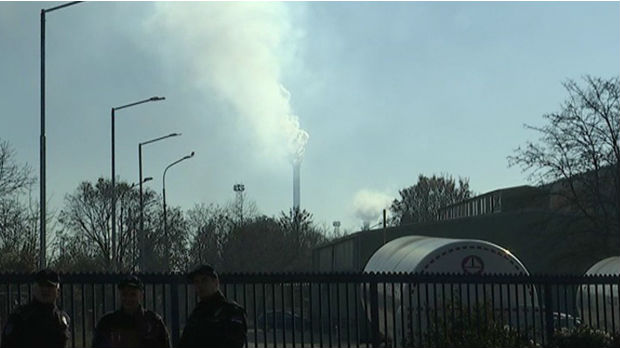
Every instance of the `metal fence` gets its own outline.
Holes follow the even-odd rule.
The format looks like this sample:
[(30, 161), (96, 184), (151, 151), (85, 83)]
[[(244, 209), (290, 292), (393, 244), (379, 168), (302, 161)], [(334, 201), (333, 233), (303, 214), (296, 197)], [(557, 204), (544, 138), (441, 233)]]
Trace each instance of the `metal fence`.
[[(224, 274), (220, 276), (222, 290), (227, 297), (236, 301), (246, 309), (248, 321), (247, 347), (365, 347), (446, 346), (456, 337), (495, 335), (499, 332), (513, 340), (523, 340), (532, 344), (547, 345), (556, 330), (585, 325), (611, 333), (620, 331), (619, 290), (620, 276), (553, 276), (489, 275), (481, 276), (422, 274)], [(58, 304), (71, 316), (71, 347), (87, 347), (91, 345), (93, 328), (104, 314), (118, 307), (116, 283), (125, 275), (119, 274), (64, 274), (62, 278), (62, 294)], [(186, 320), (197, 301), (197, 296), (181, 274), (141, 274), (141, 279), (145, 282), (144, 306), (159, 313), (164, 317), (176, 346)], [(17, 306), (27, 302), (31, 296), (31, 274), (0, 274), (0, 322)]]

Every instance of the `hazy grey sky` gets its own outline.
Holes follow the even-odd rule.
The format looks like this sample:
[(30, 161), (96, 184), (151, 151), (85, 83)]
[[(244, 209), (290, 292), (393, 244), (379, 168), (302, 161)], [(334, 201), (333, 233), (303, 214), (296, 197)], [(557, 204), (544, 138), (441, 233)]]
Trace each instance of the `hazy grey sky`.
[[(261, 213), (273, 215), (292, 206), (292, 169), (288, 161), (292, 137), (302, 130), (309, 135), (301, 170), (301, 203), (321, 224), (341, 220), (343, 229), (355, 230), (362, 224), (358, 211), (378, 212), (384, 203), (397, 196), (397, 191), (416, 182), (418, 174), (446, 173), (470, 178), (471, 188), (478, 193), (527, 183), (519, 168), (508, 168), (506, 156), (534, 134), (522, 128), (523, 123), (541, 125), (541, 114), (557, 110), (566, 95), (560, 83), (589, 74), (606, 78), (620, 74), (620, 2), (479, 2), (328, 2), (216, 3), (88, 2), (47, 15), (47, 192), (51, 209), (61, 209), (65, 194), (73, 192), (81, 181), (110, 175), (110, 108), (159, 94), (167, 100), (118, 111), (116, 118), (116, 172), (122, 181), (138, 182), (137, 143), (173, 132), (184, 134), (143, 148), (144, 176), (154, 176), (148, 187), (161, 192), (163, 169), (170, 163), (194, 150), (197, 155), (167, 172), (167, 202), (187, 209), (200, 202), (224, 204), (234, 198), (233, 183), (245, 183), (247, 197), (255, 201)], [(0, 137), (13, 145), (20, 161), (29, 163), (39, 176), (39, 105), (40, 9), (56, 6), (61, 2), (0, 2)]]

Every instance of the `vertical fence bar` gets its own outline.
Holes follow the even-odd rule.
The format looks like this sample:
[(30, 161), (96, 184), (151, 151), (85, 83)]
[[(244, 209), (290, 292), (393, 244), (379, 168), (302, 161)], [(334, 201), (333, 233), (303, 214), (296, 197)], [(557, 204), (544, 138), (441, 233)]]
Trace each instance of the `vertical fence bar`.
[(371, 328), (371, 320), (368, 318), (372, 318), (371, 311), (371, 301), (369, 292), (370, 288), (370, 282), (364, 282), (364, 286), (362, 288), (362, 296), (364, 303), (364, 324), (366, 335), (366, 342), (372, 344), (374, 339), (373, 332)]
[(188, 285), (186, 281), (184, 279), (182, 283), (183, 285), (185, 301), (185, 319), (184, 323), (187, 323), (187, 319), (188, 319), (190, 314), (189, 309), (189, 303), (190, 301)]
[(376, 278), (372, 277), (375, 279), (370, 280), (370, 286), (369, 293), (370, 299), (370, 306), (371, 320), (370, 320), (372, 339), (372, 348), (379, 348), (381, 345), (379, 327), (379, 315), (378, 292), (378, 286)]
[(481, 309), (478, 301), (479, 299), (479, 284), (480, 283), (476, 282), (474, 283), (475, 289), (475, 305), (474, 312), (476, 324), (476, 328), (477, 334), (480, 339), (481, 336), (481, 326), (480, 313)]
[(406, 347), (406, 336), (405, 307), (405, 300), (404, 291), (403, 286), (404, 288), (404, 284), (401, 280), (400, 285), (400, 296), (401, 302), (400, 300), (401, 324), (400, 323), (401, 331), (401, 341), (404, 347), (405, 345)]
[(287, 345), (286, 344), (286, 306), (284, 286), (284, 282), (281, 282), (280, 285), (281, 300), (282, 316), (281, 314), (282, 320), (282, 332), (283, 346)]
[[(18, 282), (17, 285), (17, 300), (18, 306), (20, 306), (22, 305), (21, 296), (21, 283)], [(61, 297), (61, 306), (64, 307), (64, 300), (62, 296)], [(62, 294), (62, 289), (61, 291), (61, 296)], [(62, 285), (61, 286), (62, 288)]]
[(262, 294), (263, 314), (263, 319), (264, 317), (263, 324), (263, 331), (264, 347), (266, 348), (268, 344), (267, 333), (267, 322), (269, 319), (267, 315), (266, 294), (266, 286), (264, 282), (260, 285), (262, 285)]
[(328, 343), (330, 347), (333, 347), (332, 338), (332, 315), (331, 294), (331, 283), (329, 280), (326, 285), (327, 285), (327, 301), (328, 323)]
[[(170, 298), (171, 306), (171, 320), (172, 342), (175, 348), (178, 344), (178, 339), (180, 335), (180, 324), (179, 301), (179, 292), (178, 290), (179, 284), (176, 278), (173, 276), (169, 283), (171, 299)], [(164, 308), (164, 312), (166, 312), (165, 307)], [(164, 296), (165, 299), (165, 293)]]
[(563, 312), (566, 313), (565, 319), (566, 327), (569, 328), (569, 321), (568, 312), (569, 314), (568, 305), (568, 286), (567, 284), (563, 284), (564, 292), (564, 308)]
[(471, 285), (470, 283), (466, 283), (467, 289), (467, 301), (468, 325), (472, 326), (472, 315), (471, 296)]
[(514, 290), (515, 294), (515, 300), (516, 314), (516, 320), (517, 330), (520, 334), (521, 330), (521, 324), (520, 306), (519, 295), (519, 290), (518, 286), (519, 284), (518, 282), (514, 284), (515, 286)]
[[(434, 281), (433, 282), (433, 303), (434, 321), (433, 323), (435, 335), (435, 340), (438, 340), (440, 336), (439, 335), (439, 324), (438, 315), (439, 309), (437, 301), (437, 285), (436, 280)], [(437, 342), (434, 343), (437, 344)]]
[[(487, 291), (486, 282), (482, 282), (483, 302), (483, 328), (485, 328), (485, 331), (488, 326), (489, 326), (488, 319), (487, 315), (489, 310), (488, 308), (487, 299)], [(492, 304), (491, 311), (492, 313), (493, 311), (493, 306)]]
[(272, 317), (271, 315), (273, 326), (273, 346), (277, 348), (277, 324), (276, 299), (275, 286), (276, 282), (269, 284), (271, 285), (272, 295)]
[[(603, 309), (603, 319), (604, 327), (606, 332), (608, 331), (607, 312), (607, 306), (605, 302), (606, 297), (605, 290), (605, 284), (601, 284), (602, 292)], [(613, 297), (612, 300), (612, 305), (611, 309), (613, 312)], [(599, 307), (597, 305), (597, 312), (599, 311)], [(601, 297), (597, 295), (597, 299), (599, 297)]]
[(536, 322), (536, 311), (537, 307), (535, 301), (536, 299), (537, 301), (536, 294), (536, 287), (535, 285), (532, 281), (530, 284), (530, 290), (531, 294), (530, 299), (531, 299), (532, 323), (532, 331), (533, 343), (537, 343), (538, 336), (537, 338)]
[(419, 343), (421, 348), (424, 344), (423, 342), (422, 325), (422, 313), (421, 296), (420, 291), (421, 293), (421, 287), (419, 281), (418, 281), (416, 285), (417, 305), (417, 319), (418, 327)]
[[(616, 289), (616, 295), (618, 295), (618, 297), (619, 301), (620, 302), (620, 282), (617, 282), (613, 285), (611, 287), (610, 292), (613, 292), (613, 288), (615, 284)], [(619, 325), (618, 326), (620, 330), (620, 312), (619, 310), (618, 313), (619, 315), (617, 319)], [(618, 309), (620, 310), (620, 303), (618, 304)], [(615, 309), (617, 307), (613, 306), (614, 310), (614, 312), (616, 312)], [(613, 293), (612, 295), (612, 305), (613, 303)], [(615, 327), (614, 328), (615, 330)]]
[(345, 298), (346, 304), (345, 302), (346, 310), (346, 317), (345, 321), (347, 328), (347, 348), (351, 348), (351, 324), (350, 311), (349, 290), (349, 282), (345, 282), (344, 284), (345, 288)]
[(506, 290), (508, 309), (508, 324), (511, 329), (512, 327), (512, 299), (510, 289), (512, 284), (510, 283), (512, 282), (508, 282), (506, 285)]
[(338, 282), (334, 285), (336, 285), (336, 298), (337, 318), (337, 327), (336, 325), (337, 333), (338, 347), (341, 348), (341, 315), (340, 294), (340, 289), (341, 283)]
[[(429, 303), (429, 294), (428, 281), (425, 281), (424, 286), (425, 284), (425, 303), (424, 303), (426, 319), (426, 327), (429, 332), (432, 328), (431, 329), (430, 315), (429, 310), (430, 312)], [(431, 335), (427, 335), (427, 343), (430, 348), (431, 345)]]
[(253, 317), (254, 337), (254, 346), (258, 348), (258, 330), (257, 315), (257, 311), (256, 298), (257, 300), (256, 293), (256, 284), (254, 281), (252, 284), (253, 313)]
[(455, 297), (454, 288), (454, 283), (451, 282), (450, 285), (450, 295), (451, 315), (451, 327), (454, 327), (456, 322), (455, 319), (456, 319), (455, 310), (456, 312), (455, 303), (454, 295)]
[(112, 306), (111, 310), (114, 311), (117, 304), (117, 295), (116, 288), (115, 284), (111, 284), (112, 292)]
[[(614, 333), (616, 329), (615, 320), (615, 315), (616, 309), (614, 305), (614, 300), (613, 295), (614, 297), (613, 290), (613, 286), (611, 283), (609, 286), (609, 290), (612, 304), (611, 309), (611, 323), (612, 331), (614, 331)], [(619, 305), (620, 307), (620, 302)]]
[[(395, 294), (395, 283), (391, 282), (391, 293), (392, 319), (392, 346), (396, 346), (398, 335), (397, 336), (396, 325), (396, 319), (397, 321), (396, 315)], [(386, 302), (384, 309), (387, 313), (387, 309), (388, 305)], [(386, 336), (387, 334), (387, 329), (386, 331)]]
[(320, 282), (316, 285), (318, 285), (318, 302), (319, 314), (318, 312), (319, 318), (319, 335), (320, 347), (323, 347), (323, 320), (322, 299), (321, 288), (321, 284)]
[[(82, 346), (85, 347), (86, 345), (86, 313), (85, 306), (86, 308), (85, 291), (85, 285), (83, 281), (82, 281), (80, 285), (81, 285), (81, 315), (82, 321), (81, 319), (82, 335)], [(72, 321), (74, 320), (73, 318)]]
[(538, 283), (538, 290), (539, 288), (541, 292), (539, 295), (537, 299), (539, 302), (539, 310), (541, 333), (541, 337), (542, 341), (541, 343), (544, 347), (545, 343), (546, 329), (545, 324), (546, 320), (545, 319), (545, 313), (544, 308), (545, 304), (544, 297), (545, 289), (543, 285), (543, 283)]
[[(591, 328), (593, 325), (592, 315), (591, 304), (592, 304), (590, 291), (591, 287), (590, 283), (588, 282), (587, 285), (587, 297), (588, 315), (588, 319), (589, 319), (588, 324)], [(592, 278), (588, 277), (588, 281), (591, 279)]]
[(447, 337), (448, 333), (447, 324), (446, 304), (445, 289), (445, 284), (443, 281), (441, 284), (442, 302), (441, 300), (442, 313), (443, 333), (443, 337)]
[(96, 291), (96, 287), (94, 281), (91, 285), (92, 297), (92, 301), (91, 305), (92, 311), (92, 331), (94, 331), (96, 327), (97, 320)]
[(74, 284), (72, 283), (68, 285), (70, 286), (70, 292), (71, 312), (70, 311), (71, 318), (70, 323), (71, 337), (72, 347), (75, 347), (75, 323), (76, 321), (72, 318), (75, 318), (75, 307)]
[[(575, 301), (572, 307), (575, 309), (577, 309), (578, 303), (578, 299), (576, 298), (576, 294), (579, 293), (580, 295), (581, 291), (581, 285), (577, 283), (578, 284), (572, 284), (571, 283), (573, 292), (572, 297), (574, 300)], [(574, 316), (573, 314), (573, 326), (576, 327), (578, 326), (577, 321), (577, 316), (576, 312)]]
[[(243, 307), (247, 310), (245, 311), (249, 310), (249, 307), (247, 301), (247, 294), (246, 283), (244, 283), (242, 284), (243, 288)], [(245, 348), (248, 348), (249, 343), (248, 342), (248, 338), (246, 334), (246, 337), (244, 345)], [(247, 316), (247, 311), (246, 314)], [(247, 323), (246, 324), (247, 326)]]
[(528, 316), (527, 309), (528, 311), (527, 304), (527, 285), (524, 281), (524, 283), (522, 287), (523, 300), (524, 326), (525, 330), (524, 330), (526, 341), (528, 338), (528, 330), (529, 332), (528, 325)]
[(388, 328), (388, 324), (387, 309), (388, 305), (387, 300), (387, 283), (385, 280), (382, 284), (383, 288), (383, 303), (382, 301), (383, 307), (383, 314), (384, 323), (383, 321), (384, 332), (383, 330), (384, 336), (384, 345), (387, 346), (388, 344), (388, 336), (389, 332)]
[(162, 311), (164, 322), (167, 322), (167, 318), (169, 318), (167, 308), (168, 308), (167, 303), (168, 303), (166, 293), (166, 286), (167, 284), (165, 282), (161, 284), (162, 302), (162, 307), (163, 305)]
[(315, 343), (314, 338), (314, 326), (313, 305), (313, 296), (312, 287), (313, 283), (311, 281), (309, 284), (308, 282), (309, 294), (309, 303), (308, 310), (309, 308), (308, 314), (310, 318), (310, 347), (313, 347)]
[(303, 288), (303, 284), (304, 283), (300, 282), (298, 284), (299, 288), (299, 292), (300, 312), (301, 327), (300, 338), (300, 346), (303, 348), (304, 346), (304, 333), (306, 329), (304, 314), (304, 303)]
[(413, 302), (413, 296), (412, 292), (413, 286), (411, 282), (409, 282), (408, 285), (408, 290), (407, 290), (409, 302), (408, 311), (407, 316), (408, 314), (408, 319), (409, 323), (408, 328), (409, 331), (407, 336), (411, 346), (415, 346), (415, 341), (413, 323), (413, 312), (415, 308)]
[(8, 282), (5, 284), (6, 298), (6, 303), (7, 315), (9, 315), (12, 311), (13, 309), (11, 303), (11, 291), (9, 283)]
[[(359, 311), (361, 303), (360, 304), (359, 296), (360, 298), (359, 293), (358, 293), (360, 289), (359, 286), (354, 283), (353, 284), (354, 303), (355, 311), (355, 331), (356, 347), (358, 347), (359, 348), (360, 344), (360, 334), (359, 329), (360, 331)], [(359, 284), (363, 285), (364, 284), (360, 282)]]
[(547, 282), (545, 282), (544, 287), (544, 300), (545, 322), (546, 322), (545, 326), (546, 334), (548, 342), (550, 342), (552, 338), (554, 333), (553, 312), (552, 306), (551, 285)]
[(154, 283), (152, 284), (151, 285), (152, 306), (152, 310), (155, 311), (157, 311), (157, 307), (156, 300), (157, 299), (156, 292), (156, 284)]

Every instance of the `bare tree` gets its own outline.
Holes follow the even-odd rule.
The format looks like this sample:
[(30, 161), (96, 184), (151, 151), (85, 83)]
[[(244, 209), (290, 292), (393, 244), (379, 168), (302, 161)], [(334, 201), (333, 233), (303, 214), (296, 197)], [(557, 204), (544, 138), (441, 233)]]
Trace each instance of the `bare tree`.
[(567, 214), (573, 213), (585, 219), (599, 235), (603, 244), (617, 241), (620, 236), (620, 172), (618, 165), (620, 158), (620, 144), (619, 140), (620, 126), (620, 79), (616, 77), (608, 79), (585, 76), (581, 85), (571, 79), (563, 84), (569, 96), (562, 104), (559, 111), (546, 114), (542, 117), (547, 123), (541, 127), (526, 125), (525, 127), (538, 133), (541, 137), (536, 141), (528, 141), (524, 147), (518, 147), (508, 159), (511, 166), (517, 165), (529, 173), (528, 180), (548, 188), (552, 196), (551, 206), (557, 211)]
[(208, 263), (219, 269), (223, 268), (223, 261), (224, 247), (226, 243), (234, 224), (228, 216), (229, 211), (216, 205), (197, 204), (187, 212), (187, 220), (192, 240), (189, 252), (189, 261), (188, 268), (196, 264), (203, 263)]
[[(100, 269), (126, 271), (132, 269), (137, 261), (137, 230), (139, 214), (139, 195), (138, 190), (124, 182), (120, 182), (115, 185), (118, 206), (117, 227), (118, 236), (115, 253), (112, 249), (111, 222), (111, 181), (100, 177), (95, 184), (85, 181), (80, 184), (75, 193), (65, 196), (65, 207), (60, 211), (59, 221), (64, 230), (59, 233), (58, 249), (63, 250), (72, 250), (82, 253), (84, 257), (93, 259)], [(145, 202), (145, 230), (154, 231), (153, 223), (159, 223), (159, 219), (155, 219), (150, 216), (157, 213), (153, 208), (152, 202), (157, 197), (153, 191), (147, 189), (144, 194)], [(74, 254), (74, 259), (79, 258)]]
[(459, 178), (458, 185), (451, 176), (437, 176), (427, 177), (420, 174), (416, 184), (399, 191), (400, 199), (395, 199), (390, 207), (392, 218), (391, 224), (398, 225), (411, 223), (428, 222), (435, 221), (437, 218), (438, 210), (443, 207), (470, 198), (473, 194), (469, 187), (469, 178)]
[(31, 176), (31, 168), (27, 165), (20, 166), (15, 160), (15, 152), (7, 141), (0, 140), (0, 198), (6, 197), (25, 192), (35, 183), (35, 179)]
[(35, 180), (28, 165), (19, 165), (15, 158), (15, 153), (8, 142), (0, 140), (0, 266), (3, 270), (20, 271), (30, 271), (35, 269), (38, 255), (38, 246), (37, 242), (38, 230), (38, 213), (37, 204), (31, 198), (31, 190)]

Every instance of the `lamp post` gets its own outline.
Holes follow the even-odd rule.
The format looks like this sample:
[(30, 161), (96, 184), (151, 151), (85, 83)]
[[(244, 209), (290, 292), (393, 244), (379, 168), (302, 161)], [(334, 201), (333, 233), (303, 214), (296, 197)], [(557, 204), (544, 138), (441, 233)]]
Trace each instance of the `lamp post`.
[[(164, 236), (166, 241), (168, 241), (167, 224), (167, 215), (166, 202), (165, 179), (167, 170), (173, 166), (183, 161), (191, 158), (194, 156), (195, 152), (192, 151), (190, 155), (185, 156), (182, 158), (172, 163), (165, 168), (163, 175), (163, 181), (162, 179), (163, 186), (162, 193), (163, 197), (163, 201), (164, 229)], [(166, 248), (166, 265), (168, 271), (169, 269), (169, 252), (170, 248)]]
[(40, 229), (40, 240), (39, 269), (45, 268), (46, 262), (46, 147), (45, 124), (45, 19), (46, 13), (52, 12), (63, 8), (81, 3), (83, 1), (74, 1), (51, 8), (47, 9), (41, 9), (40, 20), (40, 28), (41, 32), (40, 43), (41, 54), (40, 59), (40, 142)]
[(123, 109), (145, 103), (150, 102), (163, 100), (166, 98), (162, 97), (155, 96), (153, 97), (136, 102), (117, 107), (111, 108), (111, 168), (112, 202), (112, 212), (111, 216), (112, 222), (112, 250), (113, 260), (115, 260), (116, 244), (116, 203), (115, 180), (115, 111)]
[(144, 243), (144, 217), (143, 213), (144, 207), (143, 199), (142, 174), (142, 146), (172, 137), (183, 135), (180, 133), (171, 133), (171, 134), (153, 139), (143, 142), (139, 143), (138, 147), (139, 161), (139, 176), (140, 188), (139, 197), (140, 219), (139, 231), (140, 235), (140, 269), (144, 270), (145, 267), (144, 262), (144, 258), (143, 256), (145, 252)]

